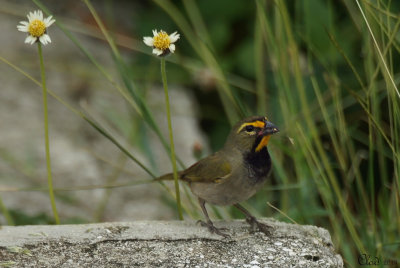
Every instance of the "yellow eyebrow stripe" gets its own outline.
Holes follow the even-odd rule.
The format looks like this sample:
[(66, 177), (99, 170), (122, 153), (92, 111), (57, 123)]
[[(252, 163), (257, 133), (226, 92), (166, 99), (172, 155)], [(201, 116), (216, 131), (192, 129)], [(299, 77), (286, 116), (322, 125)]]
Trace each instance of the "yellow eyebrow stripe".
[(237, 132), (238, 133), (244, 128), (247, 126), (251, 125), (252, 126), (259, 128), (264, 128), (265, 124), (265, 122), (261, 121), (254, 121), (256, 122), (243, 123), (239, 128)]

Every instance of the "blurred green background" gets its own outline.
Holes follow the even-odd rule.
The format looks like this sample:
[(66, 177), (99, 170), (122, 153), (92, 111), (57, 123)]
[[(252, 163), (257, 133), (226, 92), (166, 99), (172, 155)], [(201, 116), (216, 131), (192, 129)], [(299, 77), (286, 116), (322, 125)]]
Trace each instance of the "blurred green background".
[[(357, 266), (357, 257), (364, 253), (400, 262), (400, 208), (399, 204), (400, 162), (400, 96), (399, 91), (400, 1), (332, 1), (314, 0), (292, 1), (230, 1), (226, 0), (138, 1), (107, 1), (92, 2), (113, 41), (105, 39), (84, 1), (70, 1), (56, 6), (50, 1), (34, 2), (54, 15), (67, 34), (80, 31), (67, 21), (74, 20), (89, 26), (84, 34), (101, 39), (112, 47), (116, 43), (116, 50), (110, 49), (121, 86), (139, 109), (135, 109), (127, 100), (130, 116), (104, 110), (105, 117), (113, 123), (116, 130), (147, 156), (148, 164), (159, 161), (146, 149), (146, 135), (128, 135), (129, 121), (135, 122), (135, 130), (144, 125), (148, 133), (158, 131), (148, 107), (146, 89), (160, 83), (159, 61), (141, 41), (143, 36), (150, 36), (153, 29), (162, 29), (170, 33), (178, 31), (182, 37), (176, 44), (176, 53), (167, 58), (168, 82), (182, 87), (193, 96), (199, 107), (196, 118), (208, 139), (211, 152), (221, 148), (232, 124), (243, 117), (256, 114), (265, 115), (280, 128), (281, 132), (271, 140), (269, 147), (273, 160), (273, 170), (269, 181), (263, 190), (247, 202), (246, 206), (259, 216), (270, 217), (285, 221), (322, 226), (330, 231), (335, 246), (344, 258), (348, 266)], [(236, 209), (222, 210), (214, 207), (215, 216), (239, 218), (243, 217)], [(199, 215), (189, 199), (184, 201), (190, 212), (184, 217)], [(164, 196), (165, 200), (175, 209), (172, 197)], [(90, 51), (81, 50), (91, 63)], [(18, 215), (11, 213), (16, 223), (20, 223)], [(280, 212), (266, 203), (272, 203)], [(174, 132), (181, 131), (175, 127)]]

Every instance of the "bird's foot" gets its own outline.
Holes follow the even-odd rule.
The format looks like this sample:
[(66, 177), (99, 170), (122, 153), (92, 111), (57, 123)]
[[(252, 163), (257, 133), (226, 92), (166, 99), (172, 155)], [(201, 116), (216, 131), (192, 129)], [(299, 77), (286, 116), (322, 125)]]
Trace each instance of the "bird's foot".
[(273, 227), (264, 223), (259, 222), (255, 217), (246, 217), (246, 221), (251, 227), (252, 231), (258, 231), (262, 232), (268, 236), (270, 236), (272, 231)]
[(197, 223), (204, 227), (207, 227), (210, 232), (221, 236), (225, 238), (230, 238), (230, 235), (227, 234), (223, 231), (228, 231), (228, 229), (226, 228), (218, 228), (214, 226), (212, 222), (206, 222), (199, 220)]

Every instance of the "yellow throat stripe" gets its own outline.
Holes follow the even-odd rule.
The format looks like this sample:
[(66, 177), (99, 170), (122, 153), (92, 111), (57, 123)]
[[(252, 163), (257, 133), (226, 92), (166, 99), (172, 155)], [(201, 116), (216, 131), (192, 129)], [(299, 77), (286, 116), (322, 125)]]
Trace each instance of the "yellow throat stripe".
[(271, 135), (267, 135), (269, 136), (265, 136), (263, 137), (258, 145), (255, 150), (257, 152), (264, 148), (266, 146), (267, 146), (268, 143), (271, 137)]
[(252, 126), (259, 128), (264, 128), (265, 124), (265, 122), (261, 121), (254, 121), (256, 122), (243, 123), (239, 128), (237, 132), (238, 133), (244, 128), (247, 126), (251, 125)]
[[(240, 126), (237, 132), (238, 133), (245, 127), (250, 125), (259, 128), (263, 128), (265, 127), (265, 123), (266, 122), (257, 120), (257, 121), (252, 122), (244, 123)], [(257, 146), (255, 150), (257, 152), (263, 149), (268, 143), (271, 137), (271, 135), (269, 135), (263, 137), (260, 142)], [(265, 119), (267, 120), (266, 116)]]

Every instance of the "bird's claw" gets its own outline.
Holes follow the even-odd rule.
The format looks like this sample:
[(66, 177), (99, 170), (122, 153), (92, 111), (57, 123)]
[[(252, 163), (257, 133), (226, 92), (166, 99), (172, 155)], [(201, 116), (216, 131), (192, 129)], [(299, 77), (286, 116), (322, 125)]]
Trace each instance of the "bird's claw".
[(273, 227), (264, 223), (259, 222), (256, 218), (252, 217), (247, 217), (246, 220), (246, 222), (250, 225), (252, 230), (255, 231), (259, 230), (258, 231), (262, 232), (268, 236), (272, 235), (271, 234), (271, 230), (273, 229)]
[(225, 238), (230, 238), (230, 235), (227, 234), (222, 231), (228, 231), (228, 229), (226, 228), (218, 228), (213, 225), (212, 222), (206, 222), (199, 220), (197, 223), (204, 227), (207, 227), (210, 232), (221, 236)]

